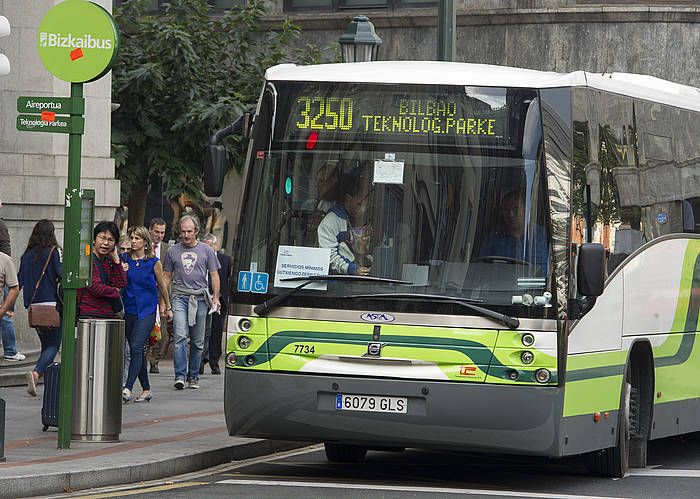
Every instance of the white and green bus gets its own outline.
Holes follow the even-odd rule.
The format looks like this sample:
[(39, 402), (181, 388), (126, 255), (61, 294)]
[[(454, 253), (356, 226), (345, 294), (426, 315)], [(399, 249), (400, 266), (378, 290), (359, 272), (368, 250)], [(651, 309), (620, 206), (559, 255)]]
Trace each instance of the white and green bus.
[[(622, 477), (629, 467), (645, 467), (648, 440), (700, 430), (700, 345), (695, 346), (700, 305), (700, 148), (700, 91), (647, 76), (625, 74), (555, 73), (473, 64), (405, 61), (307, 66), (281, 65), (268, 69), (256, 112), (241, 126), (249, 142), (237, 236), (231, 248), (235, 269), (226, 343), (225, 413), (230, 435), (323, 442), (330, 461), (360, 461), (370, 449), (421, 448), (560, 457), (581, 454), (592, 473)], [(211, 146), (205, 179), (211, 195), (221, 190), (222, 146)], [(224, 192), (224, 205), (236, 202)]]

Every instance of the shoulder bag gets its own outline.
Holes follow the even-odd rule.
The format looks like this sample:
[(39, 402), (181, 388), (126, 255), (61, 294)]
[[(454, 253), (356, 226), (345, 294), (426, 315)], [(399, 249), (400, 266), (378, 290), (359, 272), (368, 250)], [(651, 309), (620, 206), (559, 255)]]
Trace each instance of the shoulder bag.
[(28, 318), (29, 326), (35, 328), (54, 328), (60, 326), (60, 316), (55, 305), (41, 304), (32, 304), (36, 295), (39, 286), (44, 276), (55, 247), (52, 247), (44, 265), (40, 276), (36, 284), (30, 303), (28, 310)]

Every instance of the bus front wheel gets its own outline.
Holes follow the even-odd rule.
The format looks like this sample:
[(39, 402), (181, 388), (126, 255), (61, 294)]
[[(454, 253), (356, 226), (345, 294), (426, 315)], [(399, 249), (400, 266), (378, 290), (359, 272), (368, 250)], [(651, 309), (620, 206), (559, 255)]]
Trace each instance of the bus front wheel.
[(326, 442), (324, 444), (327, 460), (331, 462), (346, 463), (361, 463), (365, 458), (367, 451), (366, 447), (347, 444), (342, 444)]
[(644, 369), (626, 369), (625, 379), (622, 386), (622, 390), (618, 424), (618, 437), (616, 446), (587, 454), (584, 461), (589, 471), (596, 475), (617, 478), (623, 477), (629, 468), (642, 468), (646, 466), (647, 460), (648, 429), (650, 420), (650, 405), (648, 392), (651, 381), (645, 383)]

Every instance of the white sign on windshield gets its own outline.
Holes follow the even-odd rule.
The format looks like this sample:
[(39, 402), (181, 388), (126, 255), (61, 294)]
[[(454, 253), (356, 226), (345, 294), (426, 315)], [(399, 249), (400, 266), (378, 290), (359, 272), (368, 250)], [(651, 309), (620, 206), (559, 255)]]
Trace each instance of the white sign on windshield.
[[(304, 281), (282, 281), (282, 279), (292, 277), (304, 277), (320, 275), (328, 275), (330, 262), (330, 248), (286, 246), (279, 246), (278, 251), (274, 280), (274, 286), (282, 288), (293, 288), (298, 286)], [(327, 290), (327, 284), (325, 280), (306, 285), (305, 289), (311, 289), (324, 291)]]
[(404, 161), (395, 161), (392, 159), (379, 159), (374, 161), (374, 171), (373, 182), (376, 184), (403, 184), (404, 168)]

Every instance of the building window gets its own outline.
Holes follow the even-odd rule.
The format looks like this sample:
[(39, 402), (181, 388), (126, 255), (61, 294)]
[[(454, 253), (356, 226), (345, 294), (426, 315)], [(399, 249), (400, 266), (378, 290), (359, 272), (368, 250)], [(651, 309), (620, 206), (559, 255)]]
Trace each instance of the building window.
[(700, 4), (700, 0), (576, 0), (576, 3), (580, 5), (627, 5), (660, 6), (669, 5), (667, 6), (680, 5), (687, 6)]
[(288, 12), (320, 11), (329, 12), (334, 12), (355, 9), (376, 9), (395, 10), (405, 8), (435, 7), (439, 4), (437, 0), (284, 0), (284, 10)]
[[(207, 3), (212, 6), (216, 10), (225, 10), (242, 6), (246, 3), (246, 0), (207, 0)], [(168, 2), (168, 0), (150, 0), (146, 3), (148, 12), (156, 12), (164, 9), (164, 4)], [(118, 7), (129, 0), (114, 0), (113, 4), (114, 8)]]

